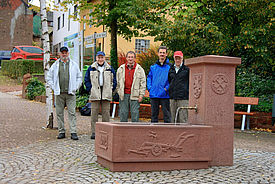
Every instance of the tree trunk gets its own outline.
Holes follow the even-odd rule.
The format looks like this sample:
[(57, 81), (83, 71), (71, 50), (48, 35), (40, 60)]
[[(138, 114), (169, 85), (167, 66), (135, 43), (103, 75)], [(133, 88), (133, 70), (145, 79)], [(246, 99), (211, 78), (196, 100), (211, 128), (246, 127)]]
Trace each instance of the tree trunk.
[(116, 71), (118, 67), (118, 62), (117, 47), (117, 24), (116, 20), (113, 20), (111, 24), (111, 51), (111, 64)]
[[(117, 44), (117, 32), (118, 28), (117, 23), (117, 19), (114, 17), (113, 17), (110, 25), (111, 35), (111, 64), (114, 69), (117, 70), (118, 66), (118, 61)], [(116, 6), (116, 0), (111, 0), (109, 5), (109, 11), (112, 11)]]
[[(49, 63), (50, 57), (50, 46), (48, 28), (47, 17), (46, 4), (46, 0), (40, 0), (40, 5), (42, 29), (42, 38), (41, 38), (43, 46), (44, 54), (44, 63), (43, 61), (44, 70), (45, 82), (50, 67)], [(53, 116), (52, 97), (52, 90), (51, 90), (49, 85), (46, 83), (46, 102), (47, 120), (47, 128), (53, 128)]]

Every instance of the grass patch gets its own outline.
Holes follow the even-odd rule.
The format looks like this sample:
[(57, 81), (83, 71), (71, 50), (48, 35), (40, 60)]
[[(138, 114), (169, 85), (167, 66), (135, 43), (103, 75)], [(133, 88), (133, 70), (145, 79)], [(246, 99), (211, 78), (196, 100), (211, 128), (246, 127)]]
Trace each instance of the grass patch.
[(8, 86), (21, 85), (21, 81), (17, 79), (11, 79), (10, 77), (3, 75), (3, 73), (0, 69), (0, 85), (3, 86)]

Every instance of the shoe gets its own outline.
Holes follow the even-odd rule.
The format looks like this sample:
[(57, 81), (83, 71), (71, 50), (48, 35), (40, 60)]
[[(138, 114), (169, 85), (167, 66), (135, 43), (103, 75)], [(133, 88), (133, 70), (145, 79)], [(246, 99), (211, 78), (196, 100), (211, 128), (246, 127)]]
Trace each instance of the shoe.
[(92, 133), (91, 138), (91, 139), (95, 139), (95, 133)]
[(58, 137), (57, 138), (57, 139), (61, 139), (65, 138), (65, 133), (59, 133)]
[(71, 139), (76, 140), (78, 140), (78, 137), (76, 133), (71, 133)]

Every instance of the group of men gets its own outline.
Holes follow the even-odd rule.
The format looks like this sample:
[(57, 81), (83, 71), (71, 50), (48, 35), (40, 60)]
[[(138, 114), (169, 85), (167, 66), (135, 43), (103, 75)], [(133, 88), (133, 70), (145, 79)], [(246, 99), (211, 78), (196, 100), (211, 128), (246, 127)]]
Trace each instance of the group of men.
[[(116, 72), (106, 61), (104, 52), (100, 51), (96, 55), (96, 61), (88, 69), (85, 75), (84, 81), (86, 88), (90, 93), (89, 102), (91, 102), (91, 131), (92, 129), (91, 139), (95, 139), (95, 124), (98, 120), (99, 109), (101, 109), (102, 119), (103, 122), (110, 122), (110, 103), (115, 92), (119, 94), (119, 114), (121, 122), (127, 122), (130, 108), (132, 122), (139, 122), (139, 108), (145, 94), (146, 88), (146, 76), (144, 70), (136, 61), (136, 53), (130, 50), (126, 55), (127, 62), (121, 65)], [(181, 110), (176, 119), (177, 107), (188, 106), (189, 88), (189, 68), (184, 64), (182, 51), (175, 51), (174, 56), (175, 65), (171, 65), (167, 56), (167, 48), (164, 46), (159, 46), (158, 53), (159, 58), (156, 63), (151, 66), (147, 79), (147, 88), (150, 94), (151, 108), (151, 122), (158, 122), (159, 108), (160, 104), (162, 109), (164, 122), (167, 123), (174, 122), (177, 118), (177, 122), (186, 123), (188, 116), (187, 110)], [(51, 67), (48, 73), (47, 82), (54, 92), (59, 134), (57, 138), (61, 139), (65, 138), (64, 117), (64, 107), (67, 106), (71, 136), (72, 140), (78, 140), (76, 129), (76, 120), (75, 111), (76, 101), (75, 92), (81, 86), (82, 80), (82, 75), (77, 64), (73, 61), (69, 59), (69, 55), (68, 48), (62, 47), (60, 50), (60, 58)]]

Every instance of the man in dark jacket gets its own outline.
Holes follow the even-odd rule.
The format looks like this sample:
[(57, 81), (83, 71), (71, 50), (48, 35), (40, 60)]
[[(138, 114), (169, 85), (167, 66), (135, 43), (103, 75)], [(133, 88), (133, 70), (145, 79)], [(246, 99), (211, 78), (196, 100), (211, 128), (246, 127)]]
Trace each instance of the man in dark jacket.
[[(187, 106), (188, 106), (189, 92), (189, 69), (188, 67), (184, 65), (183, 58), (183, 53), (180, 51), (176, 51), (174, 54), (174, 58), (175, 64), (171, 67), (169, 71), (168, 78), (170, 86), (169, 89), (170, 99), (170, 103), (171, 117), (172, 121), (170, 122), (175, 122), (175, 118), (177, 109), (178, 107)], [(184, 123), (186, 123), (188, 118), (188, 113), (187, 109), (180, 109), (179, 112), (177, 119), (177, 122)]]
[(170, 59), (166, 58), (167, 54), (167, 48), (163, 46), (160, 46), (158, 50), (158, 54), (159, 58), (155, 64), (150, 67), (150, 69), (149, 73), (147, 77), (147, 88), (150, 94), (151, 106), (151, 122), (158, 122), (159, 109), (159, 105), (161, 105), (163, 113), (165, 123), (170, 123), (171, 121), (169, 98), (168, 88), (169, 90), (168, 74), (170, 67), (169, 60)]

